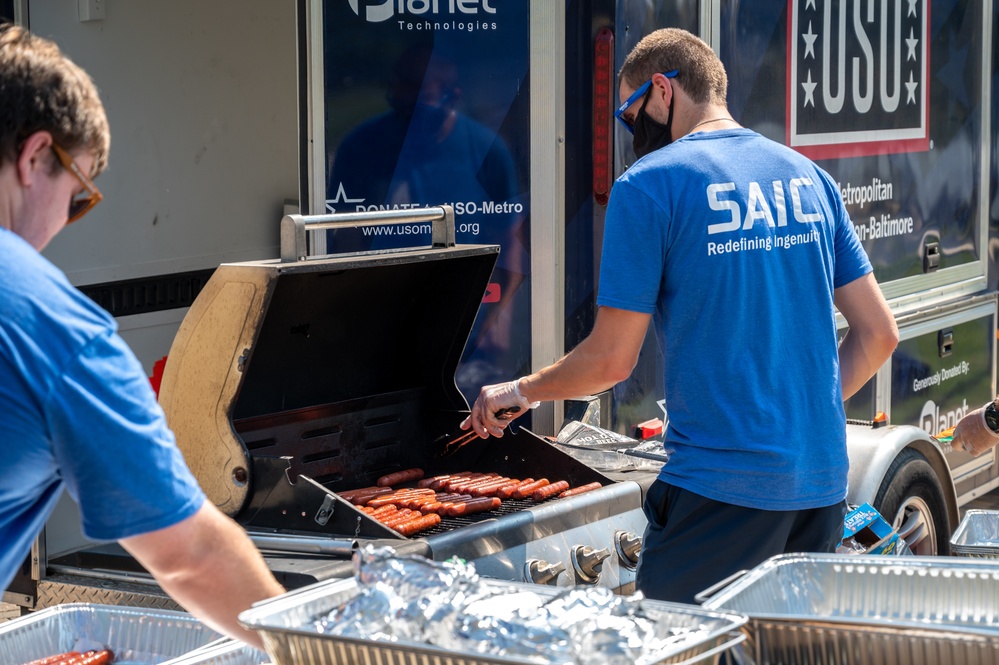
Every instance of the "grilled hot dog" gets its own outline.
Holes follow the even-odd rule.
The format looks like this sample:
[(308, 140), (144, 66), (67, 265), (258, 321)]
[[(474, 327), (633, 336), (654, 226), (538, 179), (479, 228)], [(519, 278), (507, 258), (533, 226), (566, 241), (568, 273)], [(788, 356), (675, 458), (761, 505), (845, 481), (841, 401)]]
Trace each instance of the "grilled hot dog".
[(539, 488), (549, 484), (549, 480), (543, 478), (526, 485), (522, 484), (512, 493), (510, 498), (517, 499), (523, 499), (531, 496), (534, 491)]
[(393, 528), (403, 536), (410, 536), (422, 531), (433, 527), (441, 522), (441, 516), (435, 513), (429, 513), (407, 521), (396, 524)]
[(578, 487), (569, 489), (560, 493), (558, 498), (563, 498), (580, 494), (597, 489), (601, 488), (602, 484), (599, 482), (594, 482)]
[(376, 485), (380, 487), (389, 487), (419, 480), (424, 477), (424, 470), (417, 468), (411, 468), (402, 471), (391, 473), (381, 477), (376, 481)]
[(474, 498), (464, 502), (457, 502), (452, 506), (447, 509), (448, 516), (455, 517), (491, 510), (497, 508), (501, 505), (501, 500), (496, 497), (482, 497), (480, 498)]
[(557, 481), (557, 482), (542, 486), (534, 490), (531, 495), (532, 501), (537, 502), (543, 501), (569, 489), (570, 485), (567, 481)]

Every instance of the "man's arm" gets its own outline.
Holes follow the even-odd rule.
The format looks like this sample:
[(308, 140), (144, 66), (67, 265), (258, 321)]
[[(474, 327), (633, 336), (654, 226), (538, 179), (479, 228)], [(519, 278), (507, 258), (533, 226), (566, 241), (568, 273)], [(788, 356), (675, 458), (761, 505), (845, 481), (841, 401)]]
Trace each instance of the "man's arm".
[(120, 540), (121, 545), (154, 576), (164, 590), (183, 607), (212, 628), (263, 650), (263, 645), (257, 634), (239, 627), (236, 616), (255, 602), (281, 594), (284, 590), (269, 571), (259, 553), (242, 528), (207, 501), (194, 515), (168, 528)]
[(562, 399), (596, 393), (607, 389), (628, 377), (635, 367), (652, 315), (601, 306), (598, 310), (593, 330), (583, 341), (559, 361), (517, 382), (484, 387), (472, 408), (471, 416), (462, 423), (463, 428), (473, 427), (481, 437), (501, 436), (509, 420), (497, 419), (494, 414), (501, 409), (519, 406), (521, 410), (517, 415), (524, 415), (524, 405), (532, 402)]
[(869, 273), (835, 290), (834, 296), (835, 304), (849, 324), (849, 329), (839, 348), (840, 369), (842, 381), (842, 395), (844, 400), (856, 393), (877, 371), (896, 348), (898, 341), (898, 330), (891, 312), (873, 276)]

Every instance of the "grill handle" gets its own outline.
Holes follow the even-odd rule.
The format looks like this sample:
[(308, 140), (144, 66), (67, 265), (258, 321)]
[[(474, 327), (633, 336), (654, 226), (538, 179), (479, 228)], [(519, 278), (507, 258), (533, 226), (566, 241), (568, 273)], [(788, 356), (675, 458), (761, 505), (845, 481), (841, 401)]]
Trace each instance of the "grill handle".
[(345, 558), (349, 558), (358, 546), (357, 540), (349, 540), (302, 536), (278, 535), (266, 535), (254, 533), (248, 533), (249, 537), (259, 550), (270, 550), (316, 554), (327, 554)]
[(431, 223), (432, 246), (436, 248), (453, 247), (455, 243), (455, 229), (453, 208), (448, 204), (436, 207), (385, 211), (369, 211), (331, 214), (327, 215), (286, 215), (281, 219), (280, 230), (281, 262), (305, 261), (307, 257), (307, 231), (411, 223)]

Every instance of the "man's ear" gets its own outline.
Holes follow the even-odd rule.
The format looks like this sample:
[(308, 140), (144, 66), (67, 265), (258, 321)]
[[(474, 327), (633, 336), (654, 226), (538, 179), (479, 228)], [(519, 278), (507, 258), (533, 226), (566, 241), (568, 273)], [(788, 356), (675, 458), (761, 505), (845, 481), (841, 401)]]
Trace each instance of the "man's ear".
[(660, 95), (665, 105), (668, 107), (671, 103), (674, 91), (674, 82), (669, 78), (660, 73), (656, 73), (653, 77), (653, 85), (656, 90), (656, 94)]
[(51, 168), (51, 161), (54, 157), (50, 150), (54, 142), (50, 133), (46, 131), (37, 131), (29, 136), (24, 142), (17, 159), (17, 173), (21, 186), (29, 186), (40, 174), (49, 175)]

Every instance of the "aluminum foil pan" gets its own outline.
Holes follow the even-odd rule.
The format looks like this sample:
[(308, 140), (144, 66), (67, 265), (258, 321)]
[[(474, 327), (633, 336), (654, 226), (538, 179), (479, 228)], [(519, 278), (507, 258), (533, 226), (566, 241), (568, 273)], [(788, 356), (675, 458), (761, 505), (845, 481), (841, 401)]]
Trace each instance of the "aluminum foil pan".
[[(579, 653), (582, 644), (591, 662), (695, 663), (713, 659), (745, 639), (738, 629), (745, 624), (746, 617), (689, 606), (640, 600), (642, 613), (667, 640), (650, 658), (622, 660), (616, 632), (627, 631), (621, 616), (600, 614), (596, 629), (580, 633), (531, 621), (533, 609), (542, 604), (565, 617), (572, 612), (586, 612), (588, 600), (599, 604), (606, 589), (580, 587), (572, 591), (545, 586), (476, 578), (473, 584), (467, 584), (460, 571), (450, 580), (444, 580), (452, 571), (441, 568), (442, 592), (416, 596), (411, 604), (399, 601), (409, 587), (420, 584), (421, 571), (405, 570), (403, 576), (361, 569), (358, 578), (322, 582), (262, 603), (240, 615), (240, 622), (259, 633), (276, 665), (325, 665), (363, 663), (399, 663), (427, 665), (534, 665), (540, 662), (579, 663), (564, 658), (565, 653)], [(409, 565), (414, 569), (420, 565), (413, 556)], [(546, 656), (539, 661), (538, 645)]]
[(225, 643), (200, 649), (178, 658), (166, 661), (161, 665), (267, 665), (273, 662), (267, 654), (244, 643), (228, 639)]
[(114, 665), (156, 665), (196, 650), (222, 636), (185, 612), (131, 608), (83, 603), (72, 603), (52, 607), (0, 624), (0, 664), (15, 665), (66, 652), (110, 648), (115, 654)]
[(967, 511), (958, 528), (950, 540), (952, 554), (968, 557), (999, 559), (999, 511), (974, 509)]
[(753, 569), (700, 594), (705, 608), (742, 613), (749, 617), (746, 647), (759, 665), (867, 665), (904, 663), (914, 665), (982, 665), (999, 662), (999, 563), (945, 557), (791, 554), (774, 557)]

